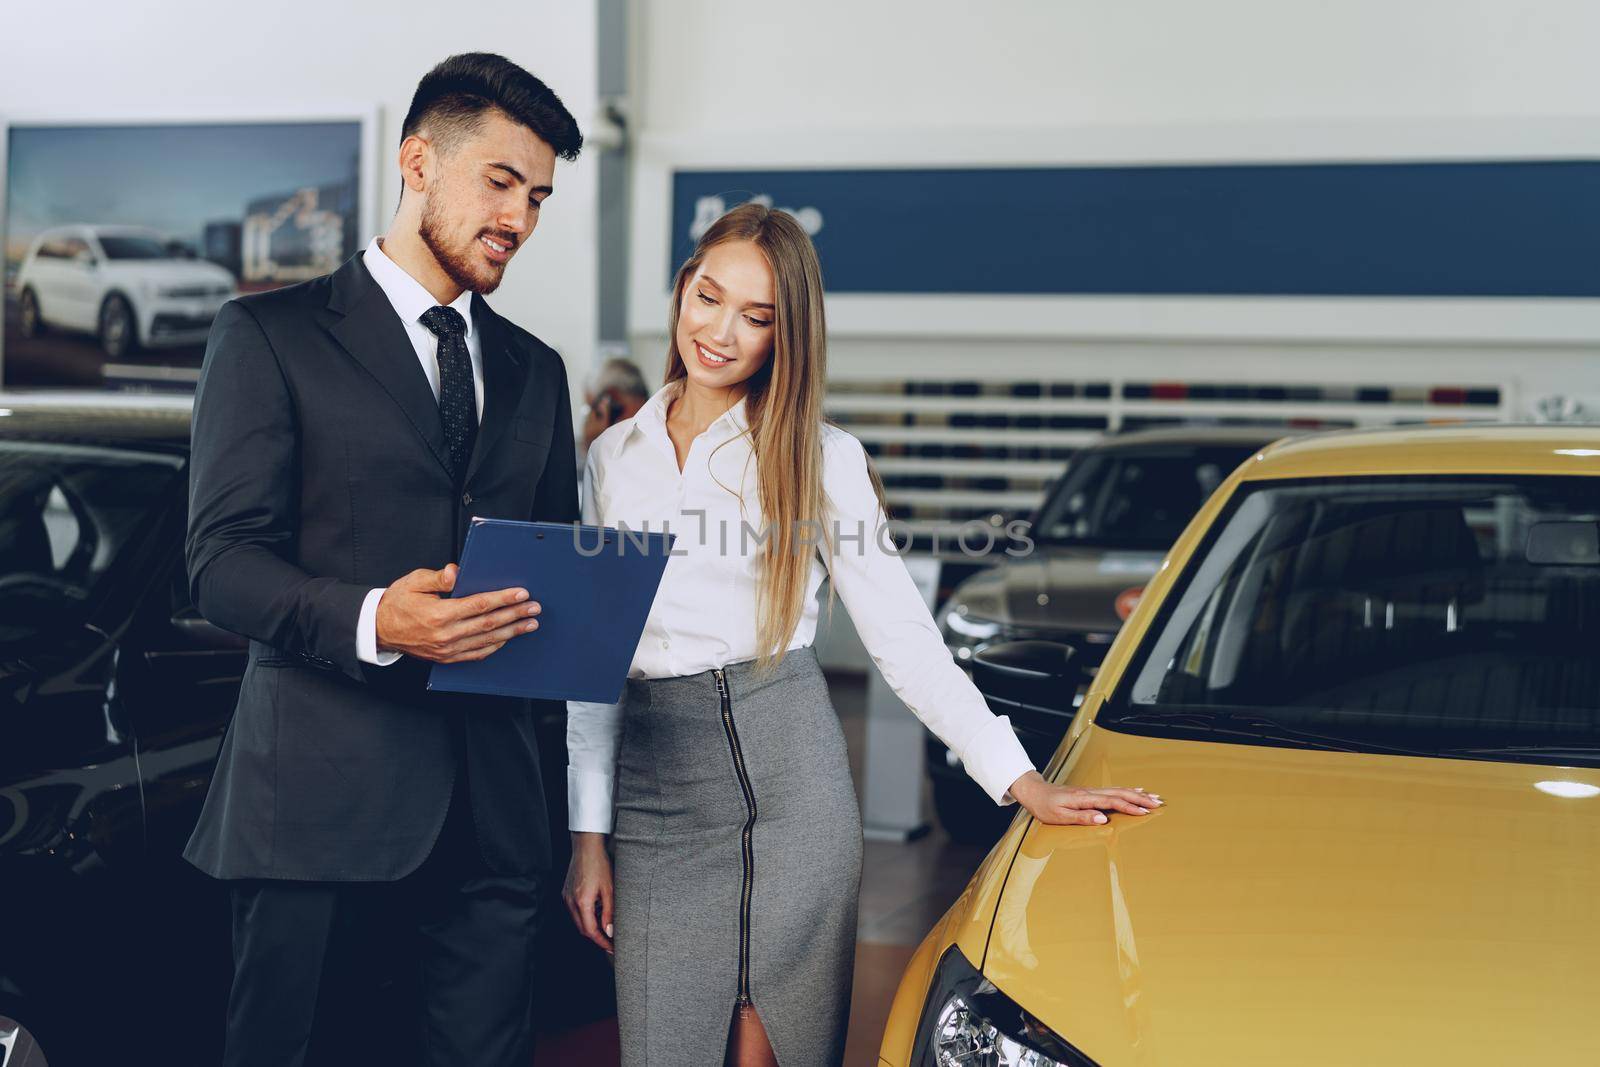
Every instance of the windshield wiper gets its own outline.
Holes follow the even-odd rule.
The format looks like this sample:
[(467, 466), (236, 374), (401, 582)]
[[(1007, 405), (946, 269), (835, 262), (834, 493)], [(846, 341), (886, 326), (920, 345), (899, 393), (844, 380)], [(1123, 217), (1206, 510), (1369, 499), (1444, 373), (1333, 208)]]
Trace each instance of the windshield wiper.
[(1107, 726), (1113, 728), (1120, 724), (1186, 727), (1221, 736), (1285, 742), (1298, 746), (1331, 751), (1358, 752), (1432, 758), (1437, 758), (1441, 753), (1298, 730), (1264, 716), (1235, 714), (1231, 712), (1186, 710), (1182, 711), (1146, 711), (1119, 715), (1106, 721)]
[(1513, 746), (1496, 746), (1448, 749), (1449, 754), (1464, 755), (1515, 755), (1524, 754), (1556, 757), (1567, 756), (1592, 758), (1600, 755), (1600, 744), (1562, 743)]

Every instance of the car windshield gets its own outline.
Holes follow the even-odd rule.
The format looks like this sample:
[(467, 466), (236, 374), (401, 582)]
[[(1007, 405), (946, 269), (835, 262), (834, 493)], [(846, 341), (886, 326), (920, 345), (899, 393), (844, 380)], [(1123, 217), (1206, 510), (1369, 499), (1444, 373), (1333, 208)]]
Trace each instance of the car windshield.
[(181, 476), (181, 462), (174, 457), (84, 446), (0, 440), (0, 645), (15, 647), (43, 640), (86, 621), (90, 605), (126, 548), (142, 537), (156, 511)]
[(1236, 467), (1256, 451), (1258, 446), (1189, 446), (1154, 449), (1108, 448), (1088, 450), (1073, 460), (1071, 466), (1044, 503), (1033, 526), (1032, 538), (1043, 543), (1164, 551), (1170, 547), (1205, 500)]
[(1528, 762), (1600, 765), (1600, 477), (1334, 479), (1256, 484), (1232, 502), (1151, 631), (1121, 689), (1096, 721), (1112, 728), (1260, 743)]
[(146, 260), (175, 258), (173, 252), (161, 241), (151, 237), (123, 234), (100, 234), (97, 239), (107, 258), (113, 260)]

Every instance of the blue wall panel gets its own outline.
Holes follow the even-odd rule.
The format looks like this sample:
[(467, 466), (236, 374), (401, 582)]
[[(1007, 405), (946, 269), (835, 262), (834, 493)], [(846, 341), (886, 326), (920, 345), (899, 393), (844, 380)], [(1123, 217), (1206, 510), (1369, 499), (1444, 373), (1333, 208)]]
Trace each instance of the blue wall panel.
[(1575, 160), (1451, 163), (731, 171), (678, 170), (673, 176), (673, 268), (693, 249), (692, 226), (720, 201), (728, 207), (760, 195), (788, 209), (815, 208), (822, 220), (815, 237), (830, 292), (905, 293), (1543, 297), (1600, 297), (1600, 162)]

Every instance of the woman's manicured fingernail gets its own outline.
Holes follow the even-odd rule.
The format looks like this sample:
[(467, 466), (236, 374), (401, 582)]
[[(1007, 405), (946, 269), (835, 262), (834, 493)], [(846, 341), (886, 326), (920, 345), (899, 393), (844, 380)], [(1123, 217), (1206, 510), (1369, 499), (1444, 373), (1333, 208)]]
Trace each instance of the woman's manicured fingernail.
[(1092, 821), (1096, 824), (1102, 824), (1106, 822), (1107, 818), (1105, 814), (1097, 812), (1093, 817)]
[(608, 937), (614, 937), (613, 929), (614, 929), (612, 924), (607, 924), (605, 928), (606, 933)]

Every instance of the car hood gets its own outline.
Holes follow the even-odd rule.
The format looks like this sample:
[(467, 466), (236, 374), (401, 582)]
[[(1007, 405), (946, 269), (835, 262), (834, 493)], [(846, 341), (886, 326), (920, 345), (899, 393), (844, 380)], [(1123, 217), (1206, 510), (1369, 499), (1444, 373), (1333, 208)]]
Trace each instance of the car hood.
[(1600, 1053), (1600, 1031), (1593, 1019), (1600, 951), (1600, 800), (1549, 796), (1534, 784), (1554, 780), (1600, 785), (1599, 770), (1284, 749), (1137, 737), (1090, 726), (1068, 760), (1071, 784), (1140, 786), (1162, 794), (1169, 804), (1148, 817), (1114, 815), (1107, 827), (1030, 827), (1018, 850), (995, 913), (983, 973), (1029, 1012), (1101, 1064), (1266, 1064), (1592, 1062)]
[(107, 261), (103, 269), (113, 276), (144, 281), (163, 286), (231, 286), (235, 283), (232, 274), (223, 267), (206, 261), (194, 260), (152, 260)]
[(1123, 623), (1116, 609), (1118, 597), (1131, 590), (1140, 590), (1158, 570), (1162, 557), (1161, 553), (1087, 549), (1048, 548), (1040, 546), (1028, 557), (1010, 561), (974, 576), (956, 588), (950, 602), (966, 606), (969, 614), (1021, 629), (1081, 633), (1115, 633)]

